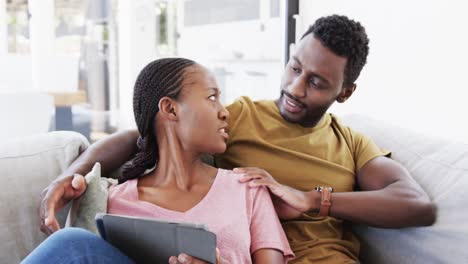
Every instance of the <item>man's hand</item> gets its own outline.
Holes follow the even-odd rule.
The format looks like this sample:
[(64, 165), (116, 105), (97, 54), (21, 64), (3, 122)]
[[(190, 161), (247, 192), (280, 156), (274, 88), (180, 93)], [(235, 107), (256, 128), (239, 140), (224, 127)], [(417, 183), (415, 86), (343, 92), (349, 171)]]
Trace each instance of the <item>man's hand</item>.
[(57, 179), (42, 191), (40, 199), (41, 199), (39, 208), (40, 230), (45, 234), (49, 235), (61, 228), (55, 216), (55, 213), (65, 206), (72, 200), (77, 198), (85, 192), (86, 188), (86, 182), (83, 176), (75, 173), (74, 175)]
[[(206, 264), (207, 262), (201, 260), (186, 254), (182, 253), (177, 256), (171, 256), (168, 261), (169, 261), (169, 264)], [(216, 264), (230, 264), (224, 260), (220, 255), (218, 248), (216, 248)]]
[(307, 192), (303, 192), (279, 183), (266, 171), (262, 169), (253, 167), (246, 167), (242, 168), (236, 168), (232, 171), (236, 173), (241, 173), (245, 174), (239, 181), (243, 183), (247, 183), (249, 187), (253, 187), (266, 186), (275, 197), (272, 198), (275, 205), (275, 208), (280, 218), (285, 219), (297, 218), (299, 216), (303, 213), (315, 209), (314, 199), (311, 198), (311, 193)]

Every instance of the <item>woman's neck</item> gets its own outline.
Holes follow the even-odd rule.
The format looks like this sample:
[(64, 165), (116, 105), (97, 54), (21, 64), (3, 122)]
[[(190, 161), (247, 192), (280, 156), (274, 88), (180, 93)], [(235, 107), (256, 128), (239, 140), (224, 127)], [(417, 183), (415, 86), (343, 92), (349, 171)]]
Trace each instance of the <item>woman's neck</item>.
[(175, 134), (170, 132), (158, 136), (158, 148), (159, 158), (156, 169), (145, 179), (145, 183), (152, 186), (165, 187), (170, 187), (188, 191), (195, 185), (207, 183), (207, 181), (212, 181), (212, 177), (206, 177), (209, 175), (215, 175), (216, 169), (203, 163), (201, 159), (201, 154), (185, 150)]

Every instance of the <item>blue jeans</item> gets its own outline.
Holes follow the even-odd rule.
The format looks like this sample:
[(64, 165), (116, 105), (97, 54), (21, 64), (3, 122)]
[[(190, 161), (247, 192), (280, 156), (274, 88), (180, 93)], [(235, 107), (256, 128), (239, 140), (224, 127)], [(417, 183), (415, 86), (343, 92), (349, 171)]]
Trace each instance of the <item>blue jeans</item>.
[(34, 263), (48, 263), (52, 264), (57, 263), (91, 263), (134, 264), (134, 262), (117, 249), (95, 234), (83, 229), (75, 228), (66, 228), (58, 231), (53, 234), (44, 241), (21, 262), (25, 264)]

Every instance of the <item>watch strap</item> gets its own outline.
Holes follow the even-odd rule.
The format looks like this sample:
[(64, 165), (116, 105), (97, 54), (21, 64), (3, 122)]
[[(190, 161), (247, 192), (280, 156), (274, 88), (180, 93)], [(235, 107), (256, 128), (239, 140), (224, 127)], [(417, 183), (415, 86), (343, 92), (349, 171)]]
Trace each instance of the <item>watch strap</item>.
[(331, 193), (333, 192), (333, 188), (331, 187), (316, 187), (316, 190), (320, 192), (321, 194), (321, 200), (319, 212), (318, 216), (322, 216), (324, 217), (329, 216), (330, 212), (330, 208), (332, 204), (331, 199)]

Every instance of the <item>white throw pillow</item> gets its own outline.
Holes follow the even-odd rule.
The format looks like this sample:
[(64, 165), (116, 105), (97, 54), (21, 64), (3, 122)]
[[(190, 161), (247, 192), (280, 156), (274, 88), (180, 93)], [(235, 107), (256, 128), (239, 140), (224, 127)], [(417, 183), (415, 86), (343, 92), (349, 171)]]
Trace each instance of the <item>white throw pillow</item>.
[(66, 227), (70, 226), (84, 228), (97, 234), (98, 233), (95, 222), (95, 215), (98, 213), (103, 213), (107, 212), (108, 191), (111, 186), (119, 182), (115, 179), (101, 177), (101, 167), (100, 163), (96, 163), (93, 168), (85, 177), (87, 185), (87, 188), (84, 194), (78, 199), (73, 202), (67, 218)]

